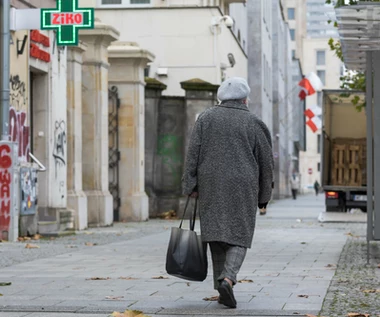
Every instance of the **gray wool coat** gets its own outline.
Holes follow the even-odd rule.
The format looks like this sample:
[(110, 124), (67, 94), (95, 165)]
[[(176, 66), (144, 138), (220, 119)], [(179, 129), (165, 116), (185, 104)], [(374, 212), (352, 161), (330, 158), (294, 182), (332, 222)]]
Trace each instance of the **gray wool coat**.
[(188, 195), (195, 191), (199, 192), (199, 203), (201, 231), (203, 242), (209, 242), (217, 241), (248, 248), (251, 247), (255, 226), (256, 215), (258, 203), (268, 203), (271, 197), (274, 166), (270, 132), (265, 124), (256, 116), (250, 112), (245, 104), (234, 101), (229, 101), (208, 109), (199, 116), (193, 129), (188, 149), (184, 173), (182, 181), (184, 195)]

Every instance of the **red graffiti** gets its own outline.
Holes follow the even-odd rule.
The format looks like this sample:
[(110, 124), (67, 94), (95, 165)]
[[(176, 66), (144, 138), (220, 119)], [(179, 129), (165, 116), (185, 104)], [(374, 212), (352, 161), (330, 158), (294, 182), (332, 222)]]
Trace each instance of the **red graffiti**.
[(26, 113), (22, 111), (18, 112), (13, 108), (10, 108), (9, 127), (9, 132), (12, 141), (18, 143), (18, 155), (21, 160), (26, 161), (28, 160), (30, 148), (30, 139), (29, 141), (30, 128), (27, 124), (27, 117)]
[(6, 144), (2, 144), (0, 147), (0, 236), (2, 239), (7, 240), (9, 235), (10, 227), (10, 222), (11, 214), (10, 216), (11, 206), (11, 178), (10, 169), (12, 166), (12, 159), (10, 155), (11, 151), (10, 146)]

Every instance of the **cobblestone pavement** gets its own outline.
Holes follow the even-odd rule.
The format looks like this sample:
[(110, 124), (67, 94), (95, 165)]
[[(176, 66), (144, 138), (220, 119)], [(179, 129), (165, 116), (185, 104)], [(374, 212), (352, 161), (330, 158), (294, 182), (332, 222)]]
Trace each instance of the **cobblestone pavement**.
[[(190, 283), (168, 276), (164, 269), (165, 255), (170, 227), (179, 225), (177, 220), (153, 220), (143, 223), (119, 223), (107, 228), (89, 229), (74, 236), (13, 243), (0, 243), (0, 282), (12, 282), (11, 286), (0, 286), (0, 317), (70, 317), (109, 316), (112, 311), (122, 311), (126, 309), (139, 309), (150, 316), (172, 317), (177, 316), (293, 316), (309, 314), (328, 316), (345, 316), (350, 312), (370, 312), (374, 317), (379, 311), (379, 293), (366, 293), (362, 291), (380, 289), (379, 246), (376, 242), (371, 244), (371, 266), (366, 267), (365, 223), (317, 223), (318, 213), (323, 210), (323, 197), (303, 196), (296, 201), (284, 200), (271, 204), (266, 217), (258, 217), (254, 243), (241, 270), (240, 279), (253, 281), (253, 283), (238, 283), (235, 292), (239, 307), (235, 310), (226, 309), (214, 302), (202, 301), (202, 298), (217, 295), (212, 288), (211, 274), (204, 283)], [(38, 245), (39, 249), (25, 249), (26, 242)], [(93, 277), (110, 278), (105, 280), (86, 280)], [(152, 279), (163, 275), (164, 279)]]

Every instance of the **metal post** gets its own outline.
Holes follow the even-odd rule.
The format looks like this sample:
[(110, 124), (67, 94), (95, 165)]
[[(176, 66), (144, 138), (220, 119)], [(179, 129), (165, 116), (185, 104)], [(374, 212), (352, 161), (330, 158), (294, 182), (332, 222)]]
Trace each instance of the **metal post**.
[[(373, 234), (374, 240), (380, 240), (380, 173), (380, 125), (373, 125), (373, 165), (374, 197), (373, 224)], [(373, 92), (373, 122), (380, 122), (380, 51), (373, 51), (372, 54), (373, 69), (374, 73)]]
[(372, 239), (373, 241), (373, 174), (373, 121), (372, 117), (373, 105), (373, 94), (372, 71), (372, 52), (368, 51), (366, 54), (366, 102), (367, 136), (367, 264), (369, 264), (369, 244)]
[(2, 67), (2, 73), (0, 74), (1, 82), (0, 92), (1, 110), (1, 124), (2, 140), (8, 140), (9, 108), (9, 93), (10, 61), (10, 0), (3, 0), (0, 5), (1, 13), (0, 17), (1, 29), (1, 36), (0, 40), (1, 44), (1, 53), (0, 64)]

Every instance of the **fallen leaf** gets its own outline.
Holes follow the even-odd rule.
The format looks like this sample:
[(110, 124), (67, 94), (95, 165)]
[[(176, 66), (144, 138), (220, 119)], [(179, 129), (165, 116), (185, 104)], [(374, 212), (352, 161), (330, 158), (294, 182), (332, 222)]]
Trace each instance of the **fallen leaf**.
[(188, 281), (187, 283), (186, 283), (188, 287), (191, 285)]
[(9, 286), (13, 283), (10, 282), (0, 282), (0, 286)]
[(30, 241), (32, 239), (29, 237), (24, 237), (25, 242), (26, 241)]
[(350, 236), (355, 238), (359, 238), (359, 236), (355, 235), (350, 232), (345, 235)]
[(0, 293), (0, 297), (4, 295)]
[(337, 266), (334, 264), (328, 264), (324, 267), (329, 268), (334, 268)]
[(32, 244), (28, 244), (30, 243), (26, 244), (25, 248), (30, 249), (39, 249), (40, 247), (40, 246)]
[(137, 278), (129, 277), (120, 277), (117, 279), (128, 280), (137, 280)]
[(85, 231), (84, 234), (88, 235), (92, 235), (94, 233), (92, 232)]
[(123, 296), (106, 296), (105, 299), (112, 300), (120, 300), (125, 297)]
[(307, 314), (304, 316), (309, 317), (318, 317), (316, 316), (311, 314)]
[(66, 248), (77, 248), (77, 246), (73, 245), (67, 245)]
[(111, 316), (116, 317), (150, 317), (144, 314), (140, 311), (131, 310), (127, 310), (123, 313), (117, 312), (113, 312), (111, 315)]
[(166, 212), (164, 212), (158, 215), (159, 218), (167, 220), (174, 219), (178, 219), (178, 218), (175, 211), (174, 210), (170, 210)]
[(169, 279), (169, 277), (159, 276), (154, 276), (156, 277), (152, 277), (152, 279)]
[(41, 235), (37, 234), (35, 234), (32, 238), (32, 240), (40, 240), (41, 239)]
[(22, 237), (18, 237), (18, 241), (22, 242), (23, 240), (24, 242), (24, 238)]
[(350, 317), (369, 317), (370, 315), (371, 314), (356, 313), (348, 313), (347, 316)]
[(123, 234), (118, 233), (120, 234), (116, 234), (116, 236), (121, 236)]
[(380, 289), (368, 289), (366, 290), (362, 290), (363, 293), (380, 293)]
[(50, 240), (55, 240), (57, 238), (54, 237), (50, 237)]
[(253, 283), (253, 280), (247, 279), (242, 279), (244, 280), (239, 280), (238, 283)]
[(309, 295), (297, 295), (297, 297), (305, 298), (309, 298)]
[(206, 297), (202, 299), (205, 301), (218, 301), (219, 297), (220, 296), (213, 296), (211, 297)]
[(94, 246), (95, 244), (90, 242), (86, 242), (85, 245), (88, 246)]
[(108, 280), (111, 278), (107, 277), (106, 278), (100, 277), (91, 277), (93, 278), (88, 278), (85, 280)]
[(77, 238), (73, 237), (68, 240), (77, 240)]

